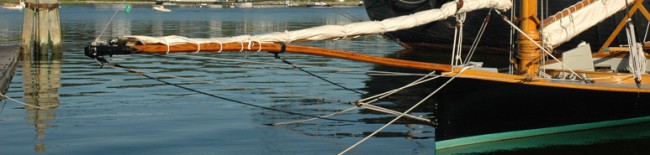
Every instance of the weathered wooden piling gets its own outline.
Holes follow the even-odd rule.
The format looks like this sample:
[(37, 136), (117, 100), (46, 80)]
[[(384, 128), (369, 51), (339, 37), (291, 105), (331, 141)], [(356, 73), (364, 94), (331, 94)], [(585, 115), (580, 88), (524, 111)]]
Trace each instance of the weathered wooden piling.
[(46, 131), (48, 127), (54, 125), (50, 120), (55, 119), (56, 115), (56, 108), (60, 106), (58, 90), (61, 86), (61, 67), (62, 53), (60, 48), (54, 48), (48, 53), (25, 53), (21, 54), (22, 62), (22, 73), (24, 94), (23, 98), (27, 104), (48, 109), (48, 110), (25, 106), (27, 113), (26, 120), (33, 121), (33, 126), (35, 127), (36, 135), (34, 139), (34, 150), (37, 152), (47, 152), (45, 143)]
[(24, 18), (22, 40), (22, 44), (23, 52), (32, 52), (34, 46), (32, 44), (37, 44), (35, 51), (42, 52), (47, 52), (48, 46), (55, 48), (61, 48), (61, 38), (60, 25), (58, 0), (26, 0), (26, 9), (24, 13)]

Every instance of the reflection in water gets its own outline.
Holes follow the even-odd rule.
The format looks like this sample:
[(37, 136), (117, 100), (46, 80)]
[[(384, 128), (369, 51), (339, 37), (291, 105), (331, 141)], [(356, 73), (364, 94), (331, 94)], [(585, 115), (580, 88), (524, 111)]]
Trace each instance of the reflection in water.
[(46, 147), (44, 141), (47, 127), (55, 125), (47, 122), (55, 118), (55, 108), (60, 106), (58, 90), (61, 86), (60, 80), (61, 76), (61, 68), (62, 50), (53, 50), (49, 56), (47, 52), (40, 52), (44, 54), (35, 53), (33, 59), (31, 54), (27, 53), (22, 55), (23, 65), (23, 79), (24, 99), (27, 104), (33, 105), (45, 108), (51, 110), (45, 110), (25, 106), (28, 114), (26, 120), (33, 121), (36, 133), (34, 148), (36, 152), (46, 152)]
[[(23, 81), (12, 83), (12, 96), (24, 96), (29, 104), (47, 107), (58, 107), (60, 98), (67, 106), (48, 111), (27, 108), (29, 118), (4, 122), (1, 126), (0, 154), (32, 154), (36, 152), (79, 154), (189, 154), (306, 154), (334, 154), (378, 128), (380, 124), (363, 122), (367, 118), (391, 117), (390, 115), (352, 112), (333, 117), (337, 119), (353, 120), (361, 122), (343, 122), (319, 120), (302, 124), (282, 126), (267, 126), (263, 124), (301, 119), (305, 117), (247, 107), (169, 86), (122, 70), (106, 68), (101, 69), (81, 53), (81, 48), (97, 37), (113, 13), (112, 9), (96, 9), (87, 5), (65, 5), (61, 11), (61, 18), (64, 40), (65, 64), (59, 64), (61, 55), (31, 56), (24, 57), (23, 78), (15, 78)], [(114, 56), (111, 61), (143, 71), (161, 73), (201, 80), (219, 82), (214, 84), (206, 84), (176, 79), (164, 79), (195, 89), (273, 108), (315, 115), (325, 115), (351, 106), (334, 101), (353, 101), (363, 97), (340, 89), (292, 68), (194, 58), (190, 59), (171, 58), (178, 55), (156, 56), (148, 55)], [(326, 24), (344, 24), (351, 21), (328, 9), (292, 8), (260, 9), (177, 9), (171, 14), (156, 14), (148, 7), (135, 5), (130, 14), (119, 13), (100, 39), (109, 39), (125, 35), (146, 35), (151, 36), (178, 35), (190, 37), (222, 37), (292, 30)], [(357, 154), (431, 154), (433, 149), (432, 127), (417, 124), (392, 126), (368, 143), (355, 150)], [(382, 55), (402, 48), (378, 36), (366, 36), (357, 38), (304, 44), (308, 45)], [(364, 71), (371, 70), (374, 65), (314, 56), (285, 54), (287, 58), (296, 64), (340, 68), (351, 68)], [(310, 71), (353, 89), (362, 90), (366, 87), (363, 82), (369, 78), (365, 72), (347, 72), (334, 69), (306, 68)], [(280, 63), (267, 53), (251, 53), (244, 59), (246, 53), (198, 53), (192, 55), (221, 58)], [(365, 17), (365, 11), (361, 8), (341, 8), (359, 17)], [(20, 108), (9, 112), (25, 113)], [(20, 126), (33, 123), (36, 128)], [(59, 80), (59, 65), (63, 72)]]

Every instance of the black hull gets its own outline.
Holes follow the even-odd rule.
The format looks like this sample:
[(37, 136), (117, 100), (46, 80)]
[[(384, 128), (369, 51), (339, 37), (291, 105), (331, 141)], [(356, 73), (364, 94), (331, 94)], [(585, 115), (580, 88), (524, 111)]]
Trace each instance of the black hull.
[[(516, 131), (558, 127), (588, 123), (596, 123), (606, 121), (613, 121), (650, 116), (650, 94), (608, 92), (562, 88), (535, 86), (520, 84), (505, 83), (465, 78), (457, 78), (415, 111), (430, 113), (429, 118), (434, 120), (436, 142), (452, 141), (477, 136), (491, 134), (499, 134)], [(407, 89), (391, 97), (397, 105), (385, 104), (381, 106), (399, 111), (404, 111), (450, 78), (441, 78), (426, 84)], [(419, 77), (397, 77), (374, 76), (369, 80), (365, 82), (368, 94), (378, 94), (405, 85)], [(437, 54), (424, 51), (410, 51), (388, 56), (409, 59), (424, 59), (435, 61)], [(419, 72), (414, 70), (383, 66), (376, 66), (373, 70), (397, 72)], [(479, 56), (487, 59), (493, 56), (483, 54)], [(402, 123), (419, 123), (413, 120)]]
[(599, 91), (533, 86), (521, 84), (512, 84), (470, 79), (457, 79), (446, 87), (447, 90), (436, 97), (437, 108), (434, 112), (437, 120), (436, 141), (472, 136), (504, 132), (562, 126), (625, 119), (646, 116), (650, 116), (650, 94), (626, 93), (619, 93)]
[[(455, 18), (450, 18), (445, 20), (428, 24), (405, 30), (385, 33), (384, 35), (390, 38), (394, 39), (407, 48), (424, 49), (436, 48), (440, 46), (447, 46), (453, 43), (454, 27), (456, 23)], [(419, 11), (437, 8), (450, 0), (425, 0), (423, 4), (413, 4), (409, 6), (398, 1), (415, 1), (413, 0), (364, 0), (366, 10), (371, 20), (382, 20), (388, 18), (411, 14)], [(586, 31), (572, 40), (556, 49), (562, 50), (573, 48), (578, 44), (583, 41), (590, 43), (594, 49), (599, 48), (624, 16), (621, 11), (612, 18), (609, 18), (597, 26)], [(479, 46), (485, 49), (499, 49), (503, 51), (508, 49), (510, 43), (509, 30), (509, 26), (499, 17), (494, 12), (490, 17), (490, 21), (488, 26)], [(481, 10), (467, 14), (467, 18), (464, 24), (464, 45), (469, 45), (473, 42), (484, 19), (489, 10)], [(581, 0), (559, 0), (550, 2), (548, 9), (551, 14), (559, 11)], [(635, 15), (635, 19), (636, 32), (643, 33), (647, 24), (646, 20), (639, 15)], [(619, 35), (619, 38), (615, 39), (613, 45), (616, 45), (627, 42), (624, 35)], [(646, 7), (650, 6), (650, 0), (643, 3)], [(642, 39), (643, 35), (638, 35), (638, 39)], [(504, 14), (510, 15), (509, 12)]]

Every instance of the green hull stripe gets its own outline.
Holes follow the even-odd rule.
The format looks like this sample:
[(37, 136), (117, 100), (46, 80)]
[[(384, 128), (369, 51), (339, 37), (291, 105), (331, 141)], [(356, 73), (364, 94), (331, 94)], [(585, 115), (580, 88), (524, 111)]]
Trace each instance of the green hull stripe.
[(467, 137), (447, 140), (436, 142), (435, 144), (438, 151), (451, 148), (462, 146), (500, 141), (510, 140), (529, 137), (546, 135), (562, 133), (573, 132), (577, 131), (609, 127), (619, 126), (642, 123), (646, 122), (650, 122), (650, 116), (646, 116), (644, 117), (640, 117), (627, 119), (607, 121), (562, 126), (535, 129), (515, 131), (498, 133)]

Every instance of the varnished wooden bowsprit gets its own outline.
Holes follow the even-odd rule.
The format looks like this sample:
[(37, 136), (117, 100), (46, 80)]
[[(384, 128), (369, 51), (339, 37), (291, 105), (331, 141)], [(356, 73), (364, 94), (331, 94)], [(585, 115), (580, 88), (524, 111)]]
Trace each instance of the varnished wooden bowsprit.
[[(350, 52), (315, 47), (296, 45), (286, 45), (284, 52), (291, 53), (306, 54), (330, 57), (366, 62), (392, 66), (418, 69), (442, 71), (451, 71), (451, 66), (447, 64), (442, 64), (428, 63), (404, 60), (367, 55)], [(236, 52), (244, 50), (249, 51), (265, 51), (275, 53), (282, 52), (282, 44), (274, 43), (262, 43), (261, 45), (257, 43), (252, 44), (248, 50), (248, 43), (235, 43), (219, 44), (213, 43), (211, 44), (200, 44), (200, 50), (202, 51), (210, 51), (214, 52), (219, 51), (225, 51)], [(146, 53), (159, 53), (161, 54), (178, 52), (194, 52), (199, 50), (198, 46), (195, 44), (182, 44), (173, 46), (159, 45), (135, 45), (130, 47)]]
[[(534, 77), (527, 75), (516, 75), (492, 72), (473, 69), (468, 69), (460, 74), (459, 77), (483, 80), (502, 83), (520, 84), (545, 87), (552, 87), (598, 91), (619, 92), (627, 92), (650, 93), (650, 75), (643, 75), (644, 86), (640, 89), (635, 86), (633, 78), (625, 78), (632, 76), (625, 73), (583, 72), (578, 73), (585, 74), (587, 77), (598, 78), (590, 83), (582, 82), (570, 82), (559, 80), (554, 81), (547, 79)], [(337, 58), (360, 61), (391, 66), (445, 72), (450, 72), (450, 76), (459, 72), (460, 68), (452, 69), (450, 65), (446, 64), (430, 63), (388, 58), (361, 54), (339, 50), (327, 49), (315, 47), (296, 45), (285, 45), (285, 52), (289, 53), (306, 54)], [(161, 54), (181, 52), (196, 52), (200, 47), (200, 51), (211, 52), (216, 52), (220, 51), (227, 52), (252, 51), (265, 51), (273, 53), (282, 52), (282, 44), (276, 43), (265, 43), (261, 44), (255, 43), (251, 44), (250, 49), (247, 43), (232, 43), (222, 44), (211, 43), (202, 45), (192, 44), (182, 44), (169, 46), (160, 44), (140, 45), (133, 45), (129, 47), (137, 50), (141, 53), (154, 53)], [(549, 73), (558, 73), (563, 71), (549, 70)]]

